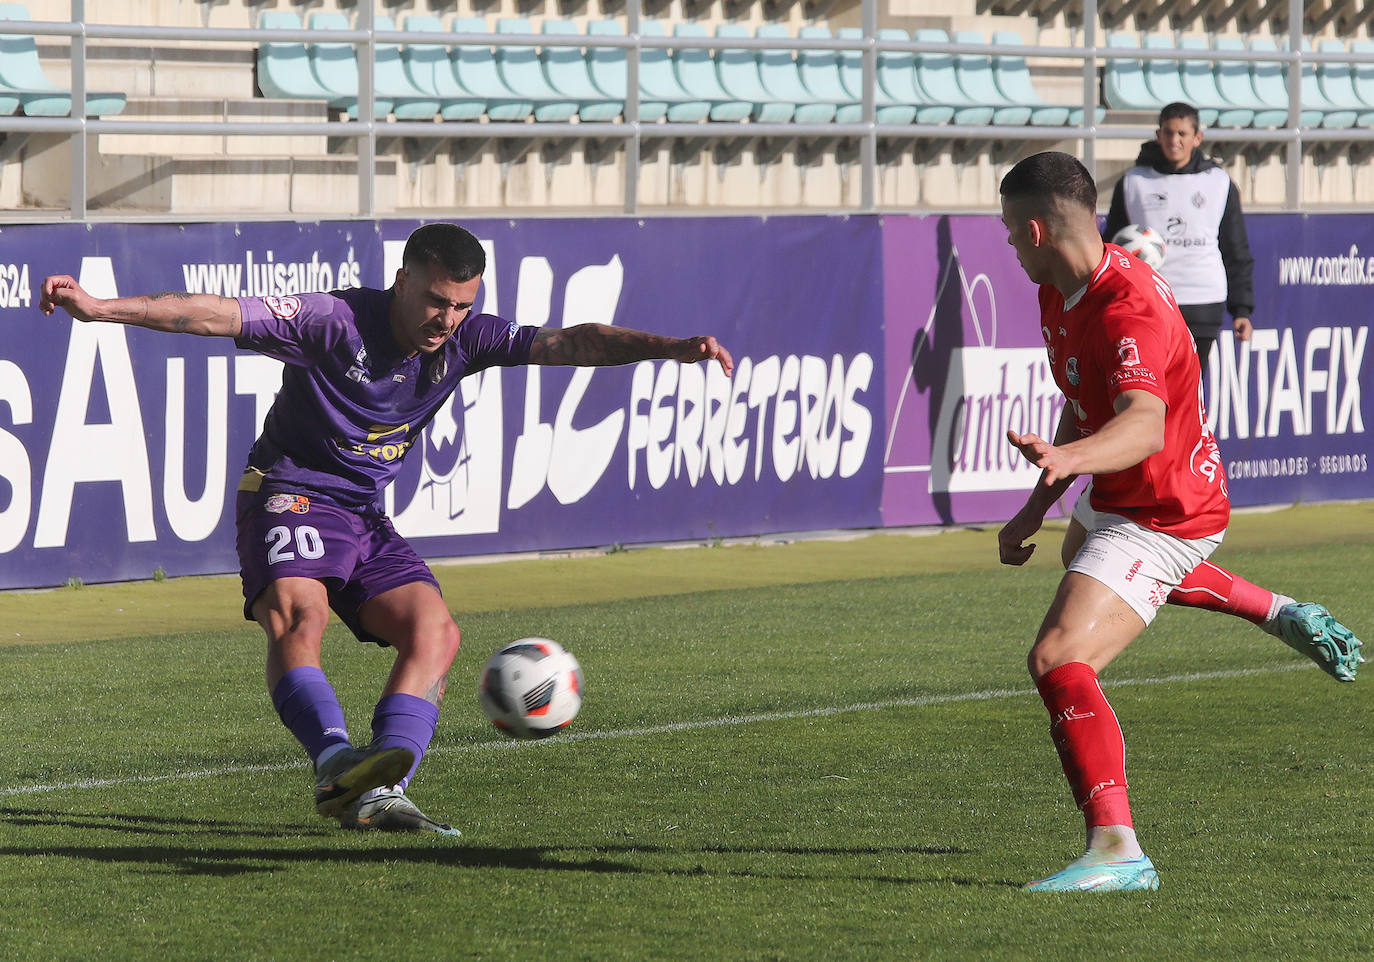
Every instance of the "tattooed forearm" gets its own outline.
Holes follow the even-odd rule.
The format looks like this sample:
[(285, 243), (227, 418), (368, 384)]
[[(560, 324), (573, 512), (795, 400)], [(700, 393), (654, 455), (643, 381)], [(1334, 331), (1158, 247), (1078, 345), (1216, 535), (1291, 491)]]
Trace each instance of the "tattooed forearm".
[(592, 366), (625, 364), (647, 359), (671, 357), (677, 343), (675, 339), (628, 329), (596, 324), (586, 324), (564, 329), (544, 328), (539, 331), (532, 346), (530, 360), (534, 364)]

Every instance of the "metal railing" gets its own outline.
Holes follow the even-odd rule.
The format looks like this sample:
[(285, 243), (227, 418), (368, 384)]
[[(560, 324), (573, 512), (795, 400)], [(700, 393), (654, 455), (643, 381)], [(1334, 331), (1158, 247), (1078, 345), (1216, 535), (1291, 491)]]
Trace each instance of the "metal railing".
[[(1299, 209), (1303, 206), (1302, 155), (1304, 143), (1374, 141), (1372, 130), (1332, 130), (1300, 127), (1303, 63), (1374, 62), (1374, 55), (1308, 52), (1303, 48), (1303, 0), (1288, 0), (1289, 49), (1272, 52), (1123, 48), (1098, 46), (1097, 0), (1082, 0), (1083, 43), (1079, 48), (877, 40), (878, 0), (862, 0), (862, 39), (648, 37), (640, 34), (641, 0), (626, 0), (626, 35), (468, 34), (375, 30), (372, 3), (359, 3), (355, 30), (130, 26), (85, 24), (85, 0), (70, 0), (71, 23), (0, 20), (0, 33), (70, 38), (72, 111), (68, 118), (0, 117), (0, 131), (6, 134), (57, 133), (70, 136), (71, 163), (70, 210), (56, 210), (74, 220), (88, 220), (87, 175), (91, 134), (270, 136), (321, 135), (353, 139), (357, 145), (357, 214), (368, 219), (376, 214), (374, 182), (378, 138), (473, 139), (593, 138), (624, 141), (624, 213), (638, 213), (640, 142), (645, 138), (851, 137), (858, 139), (861, 174), (860, 212), (877, 211), (878, 139), (1081, 141), (1081, 157), (1096, 176), (1097, 143), (1105, 139), (1150, 139), (1155, 126), (1097, 127), (1094, 114), (1099, 102), (1098, 65), (1108, 60), (1208, 60), (1281, 62), (1286, 66), (1289, 103), (1287, 125), (1276, 130), (1209, 128), (1210, 141), (1283, 144), (1286, 150), (1285, 209)], [(88, 40), (243, 42), (348, 42), (356, 45), (360, 92), (373, 89), (376, 43), (457, 45), (465, 41), (495, 45), (621, 47), (627, 50), (626, 99), (621, 122), (579, 123), (463, 123), (378, 121), (372, 97), (359, 95), (356, 121), (194, 121), (110, 120), (85, 118)], [(858, 123), (790, 124), (640, 122), (639, 115), (640, 51), (661, 48), (828, 50), (862, 52), (862, 114)], [(1062, 127), (921, 125), (881, 126), (876, 123), (876, 65), (878, 51), (1022, 56), (1082, 63), (1083, 125)]]

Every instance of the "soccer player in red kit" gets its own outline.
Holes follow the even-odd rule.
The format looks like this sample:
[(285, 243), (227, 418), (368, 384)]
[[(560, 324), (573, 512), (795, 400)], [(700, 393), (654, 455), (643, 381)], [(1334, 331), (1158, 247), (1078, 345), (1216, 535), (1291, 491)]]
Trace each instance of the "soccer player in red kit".
[(1077, 803), (1087, 822), (1087, 852), (1062, 870), (1025, 886), (1034, 891), (1157, 889), (1159, 876), (1135, 837), (1127, 793), (1122, 732), (1097, 676), (1151, 621), (1166, 601), (1238, 614), (1270, 630), (1342, 680), (1353, 680), (1361, 643), (1319, 605), (1302, 605), (1251, 584), (1206, 561), (1226, 532), (1230, 508), (1221, 458), (1205, 421), (1194, 344), (1167, 283), (1149, 267), (1101, 240), (1096, 227), (1096, 187), (1086, 168), (1068, 153), (1044, 152), (1020, 161), (1001, 182), (1002, 218), (1022, 268), (1040, 288), (1041, 327), (1053, 376), (1068, 400), (1053, 440), (1009, 430), (1007, 439), (1043, 473), (1024, 506), (998, 533), (1002, 562), (1022, 565), (1035, 547), (1025, 542), (1040, 528), (1045, 514), (1079, 474), (1092, 474), (1092, 483), (1076, 505), (1062, 551), (1067, 570), (1028, 656), (1028, 668), (1051, 716), (1051, 733)]

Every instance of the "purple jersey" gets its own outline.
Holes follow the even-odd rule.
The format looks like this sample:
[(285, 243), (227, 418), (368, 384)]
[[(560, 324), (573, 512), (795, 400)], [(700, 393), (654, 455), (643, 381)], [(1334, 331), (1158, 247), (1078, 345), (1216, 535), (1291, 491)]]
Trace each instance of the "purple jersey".
[(491, 314), (468, 316), (435, 354), (405, 357), (390, 333), (389, 318), (392, 292), (362, 288), (282, 297), (239, 298), (243, 329), (235, 344), (285, 362), (282, 387), (266, 417), (263, 431), (249, 454), (249, 476), (258, 471), (261, 491), (305, 494), (347, 508), (380, 507), (382, 491), (397, 474), (403, 456), (464, 375), (490, 367), (526, 364), (537, 328), (519, 326)]

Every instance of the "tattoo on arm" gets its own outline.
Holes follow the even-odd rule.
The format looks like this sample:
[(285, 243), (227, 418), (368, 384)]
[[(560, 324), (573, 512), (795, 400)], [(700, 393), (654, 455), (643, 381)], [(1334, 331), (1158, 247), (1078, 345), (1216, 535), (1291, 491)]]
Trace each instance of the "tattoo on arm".
[[(178, 292), (168, 291), (148, 295), (146, 299), (149, 302), (163, 300), (172, 300), (187, 301), (191, 299), (192, 295), (185, 292)], [(169, 330), (176, 333), (185, 333), (192, 323), (192, 319), (184, 314), (178, 314), (171, 319)], [(145, 320), (148, 312), (148, 305), (145, 303)]]
[(531, 347), (530, 360), (532, 364), (589, 366), (620, 365), (653, 358), (664, 358), (670, 356), (673, 339), (644, 332), (598, 324), (585, 324), (567, 328), (540, 328)]

